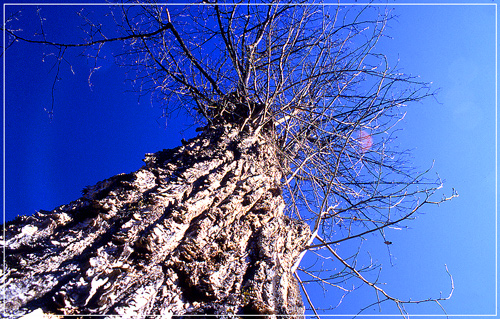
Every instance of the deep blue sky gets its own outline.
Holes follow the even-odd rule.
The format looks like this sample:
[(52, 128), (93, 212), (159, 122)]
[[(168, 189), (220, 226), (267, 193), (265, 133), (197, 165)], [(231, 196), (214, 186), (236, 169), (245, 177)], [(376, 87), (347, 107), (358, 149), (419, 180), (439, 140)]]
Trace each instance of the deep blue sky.
[[(425, 299), (448, 293), (450, 284), (444, 267), (446, 263), (456, 283), (453, 299), (443, 304), (449, 314), (494, 314), (496, 310), (495, 236), (496, 232), (496, 179), (495, 6), (493, 1), (485, 1), (487, 6), (404, 5), (392, 7), (398, 18), (390, 23), (387, 33), (393, 39), (383, 39), (377, 49), (384, 53), (406, 73), (417, 75), (441, 89), (436, 101), (431, 99), (409, 106), (398, 141), (401, 147), (412, 149), (415, 166), (425, 170), (435, 161), (433, 173), (438, 172), (446, 185), (440, 194), (450, 195), (453, 186), (461, 197), (437, 207), (426, 207), (414, 222), (408, 223), (410, 230), (388, 231), (394, 267), (390, 265), (386, 246), (377, 241), (367, 241), (364, 245), (383, 266), (381, 278), (389, 284), (384, 287), (399, 298)], [(42, 63), (42, 48), (20, 44), (9, 49), (6, 55), (5, 82), (5, 216), (8, 221), (20, 214), (31, 214), (40, 209), (49, 210), (80, 197), (83, 188), (115, 174), (137, 170), (145, 153), (178, 146), (181, 138), (194, 137), (194, 128), (189, 128), (189, 121), (183, 117), (169, 119), (166, 130), (160, 118), (162, 109), (145, 98), (139, 101), (128, 85), (123, 83), (125, 71), (110, 63), (103, 63), (103, 68), (92, 76), (92, 90), (88, 84), (88, 66), (83, 58), (73, 58), (74, 76), (64, 63), (55, 92), (54, 118), (50, 120), (44, 108), (50, 109), (54, 59), (49, 57)], [(66, 26), (52, 31), (55, 36), (67, 36), (74, 18), (72, 7), (42, 7), (48, 22)], [(377, 297), (370, 289), (362, 288), (346, 297), (335, 313), (351, 314)], [(423, 304), (408, 308), (410, 313), (442, 314), (436, 305)], [(324, 297), (314, 293), (320, 305), (337, 305), (336, 292)], [(395, 313), (394, 307), (386, 306), (381, 313), (371, 310), (367, 314)], [(21, 8), (8, 5), (7, 12)]]

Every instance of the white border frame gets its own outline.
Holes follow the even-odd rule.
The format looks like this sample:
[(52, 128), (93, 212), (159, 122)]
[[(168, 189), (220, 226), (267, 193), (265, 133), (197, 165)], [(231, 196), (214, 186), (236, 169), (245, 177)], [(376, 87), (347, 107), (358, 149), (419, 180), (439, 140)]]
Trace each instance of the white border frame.
[[(498, 314), (498, 8), (497, 3), (340, 3), (330, 3), (308, 3), (299, 5), (325, 5), (348, 6), (457, 6), (493, 6), (495, 10), (495, 284), (495, 314), (412, 314), (407, 316), (420, 317), (440, 317), (444, 316), (451, 317), (496, 317)], [(2, 101), (3, 105), (3, 147), (2, 145), (3, 156), (2, 197), (3, 237), (5, 240), (5, 222), (6, 218), (5, 211), (5, 189), (6, 183), (5, 176), (6, 154), (5, 144), (6, 128), (6, 90), (5, 86), (6, 70), (6, 54), (3, 54), (2, 63), (3, 69), (2, 80), (3, 90), (2, 88), (3, 97)], [(6, 7), (14, 5), (19, 6), (32, 6), (36, 5), (45, 6), (102, 6), (125, 5), (167, 5), (171, 6), (200, 5), (204, 4), (180, 3), (157, 3), (153, 4), (145, 3), (126, 4), (112, 3), (3, 3), (3, 9), (2, 26), (5, 26), (5, 19)], [(331, 315), (327, 314), (320, 317), (401, 317), (401, 314), (372, 314), (368, 315), (342, 314)], [(3, 244), (3, 253), (2, 268), (4, 275), (6, 270), (5, 259), (5, 244)], [(5, 287), (3, 284), (3, 307), (2, 311), (5, 311)], [(184, 315), (182, 316), (202, 317), (212, 317), (216, 315)], [(3, 33), (3, 48), (5, 48), (6, 40), (6, 33), (4, 28)], [(94, 316), (96, 315), (68, 315), (69, 317)], [(268, 5), (266, 4), (236, 4), (239, 5)], [(118, 315), (106, 315), (110, 317), (122, 318)], [(247, 317), (262, 316), (260, 315), (242, 315)], [(294, 3), (281, 3), (279, 5), (298, 4)], [(311, 315), (305, 314), (304, 317), (315, 317), (315, 315)], [(148, 315), (154, 317), (163, 317), (159, 315)], [(292, 315), (282, 315), (280, 316), (297, 317)]]

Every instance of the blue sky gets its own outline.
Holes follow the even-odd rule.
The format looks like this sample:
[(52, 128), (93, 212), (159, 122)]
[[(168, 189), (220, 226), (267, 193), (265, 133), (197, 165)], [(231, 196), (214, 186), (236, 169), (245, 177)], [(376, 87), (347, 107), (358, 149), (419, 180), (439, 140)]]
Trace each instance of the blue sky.
[[(454, 278), (455, 288), (453, 299), (442, 304), (449, 314), (483, 315), (495, 313), (496, 274), (495, 270), (496, 190), (495, 18), (496, 2), (484, 1), (487, 5), (400, 5), (392, 7), (398, 18), (390, 23), (387, 34), (393, 38), (383, 38), (377, 50), (384, 53), (406, 73), (420, 76), (423, 81), (433, 82), (433, 87), (440, 90), (436, 100), (431, 99), (409, 106), (397, 142), (403, 148), (411, 149), (415, 166), (425, 171), (434, 161), (433, 175), (437, 172), (446, 183), (438, 196), (451, 194), (452, 186), (461, 196), (440, 206), (425, 207), (415, 220), (407, 223), (410, 229), (387, 232), (390, 241), (393, 266), (389, 262), (387, 247), (375, 240), (366, 242), (364, 246), (382, 266), (381, 279), (388, 284), (383, 287), (399, 298), (426, 299), (448, 294), (450, 286), (445, 264)], [(5, 83), (5, 216), (8, 221), (20, 214), (31, 214), (40, 209), (49, 210), (80, 197), (83, 188), (115, 174), (137, 170), (141, 165), (144, 154), (179, 145), (181, 138), (194, 137), (194, 129), (184, 117), (170, 118), (165, 129), (160, 107), (143, 98), (138, 102), (137, 96), (124, 81), (126, 71), (106, 62), (92, 77), (92, 90), (88, 84), (88, 65), (82, 57), (73, 57), (74, 75), (64, 63), (55, 92), (54, 116), (52, 121), (44, 110), (52, 107), (50, 90), (54, 77), (53, 58), (49, 56), (43, 64), (41, 47), (21, 45), (12, 47), (6, 54)], [(377, 297), (370, 289), (362, 288), (347, 296), (334, 313), (352, 314)], [(71, 7), (42, 7), (48, 19), (61, 23), (72, 24)], [(436, 305), (421, 304), (407, 309), (410, 313), (429, 314), (443, 314)], [(337, 305), (336, 293), (325, 295), (314, 292), (320, 306)], [(70, 25), (53, 31), (56, 36), (70, 37)], [(389, 305), (381, 312), (370, 310), (366, 314), (396, 313), (394, 307)], [(388, 1), (390, 5), (403, 1)], [(19, 8), (7, 7), (7, 11)]]

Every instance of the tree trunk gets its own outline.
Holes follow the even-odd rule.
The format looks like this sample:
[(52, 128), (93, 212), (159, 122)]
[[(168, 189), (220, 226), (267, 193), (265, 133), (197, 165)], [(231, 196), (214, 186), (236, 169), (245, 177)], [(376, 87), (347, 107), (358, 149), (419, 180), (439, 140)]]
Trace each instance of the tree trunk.
[(6, 268), (1, 278), (6, 287), (6, 313), (20, 315), (29, 313), (62, 314), (116, 314), (126, 316), (209, 314), (304, 314), (304, 309), (299, 289), (291, 268), (310, 235), (308, 225), (283, 215), (285, 205), (281, 193), (278, 160), (273, 141), (265, 134), (240, 133), (227, 125), (206, 131), (177, 148), (146, 155), (145, 166), (133, 173), (117, 175), (84, 190), (82, 198), (48, 212), (43, 210), (32, 216), (23, 216), (6, 224), (6, 236), (1, 242), (5, 246)]

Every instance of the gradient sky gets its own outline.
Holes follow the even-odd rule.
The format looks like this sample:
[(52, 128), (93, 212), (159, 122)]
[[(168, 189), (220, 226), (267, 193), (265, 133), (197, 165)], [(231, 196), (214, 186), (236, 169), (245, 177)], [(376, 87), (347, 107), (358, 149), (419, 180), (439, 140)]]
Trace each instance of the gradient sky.
[[(450, 315), (496, 314), (496, 143), (496, 40), (495, 36), (496, 2), (489, 1), (479, 2), (487, 5), (398, 5), (403, 1), (387, 1), (398, 17), (389, 24), (387, 35), (379, 44), (378, 51), (383, 53), (405, 73), (421, 76), (421, 80), (431, 82), (438, 91), (437, 100), (430, 99), (409, 106), (397, 141), (400, 147), (411, 149), (415, 166), (424, 170), (435, 164), (431, 174), (438, 174), (446, 182), (438, 196), (450, 194), (454, 187), (461, 197), (439, 206), (425, 207), (417, 219), (405, 224), (411, 229), (387, 231), (387, 238), (394, 243), (390, 247), (392, 267), (390, 263), (387, 246), (374, 237), (363, 245), (382, 266), (381, 278), (388, 292), (402, 299), (422, 299), (438, 297), (440, 290), (445, 296), (449, 293), (450, 283), (445, 264), (454, 278), (455, 289), (452, 299), (441, 304)], [(130, 85), (122, 83), (127, 72), (104, 60), (101, 69), (92, 76), (92, 89), (88, 83), (88, 63), (81, 57), (71, 57), (75, 75), (64, 62), (55, 91), (54, 117), (52, 121), (44, 110), (51, 108), (51, 89), (55, 74), (53, 57), (48, 57), (41, 63), (43, 48), (18, 44), (7, 51), (5, 64), (5, 219), (11, 221), (16, 215), (31, 214), (40, 209), (49, 210), (79, 198), (84, 187), (119, 173), (134, 171), (141, 167), (144, 154), (179, 145), (181, 139), (194, 136), (194, 127), (182, 116), (168, 119), (166, 128), (160, 107), (130, 91)], [(55, 36), (72, 37), (71, 26), (75, 23), (74, 7), (42, 6), (42, 11), (47, 18), (47, 31)], [(365, 287), (347, 295), (333, 314), (352, 314), (377, 298), (372, 290)], [(443, 314), (436, 304), (422, 304), (406, 308), (412, 314)], [(319, 306), (337, 305), (338, 292), (332, 291), (324, 296), (319, 290), (313, 293)], [(25, 18), (33, 18), (33, 6), (6, 6), (6, 13), (23, 8)], [(376, 307), (364, 314), (382, 315), (396, 312), (394, 305), (386, 304), (380, 313)], [(52, 24), (66, 27), (51, 29)]]

